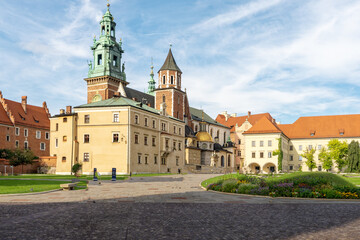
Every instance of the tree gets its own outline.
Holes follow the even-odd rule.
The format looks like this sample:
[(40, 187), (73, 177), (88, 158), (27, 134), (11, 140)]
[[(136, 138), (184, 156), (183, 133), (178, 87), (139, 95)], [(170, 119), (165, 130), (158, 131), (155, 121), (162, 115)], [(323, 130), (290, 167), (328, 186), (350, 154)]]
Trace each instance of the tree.
[(274, 151), (273, 150), (273, 155), (276, 156), (278, 156), (278, 170), (281, 171), (282, 169), (283, 152), (282, 149), (282, 142), (281, 138), (282, 137), (278, 138), (278, 149)]
[(78, 176), (78, 171), (81, 169), (82, 165), (83, 164), (77, 163), (72, 166), (72, 171), (77, 178)]
[(326, 150), (324, 146), (320, 151), (319, 155), (318, 156), (319, 160), (322, 164), (323, 169), (325, 169), (327, 171), (331, 170), (332, 166), (333, 166), (333, 162), (329, 151)]
[(38, 159), (38, 157), (34, 155), (34, 153), (30, 150), (25, 150), (17, 148), (11, 152), (7, 158), (8, 159), (10, 164), (16, 167), (17, 166), (21, 165), (22, 167), (22, 174), (23, 172), (23, 166), (28, 164), (32, 164), (33, 162), (33, 160)]
[(349, 172), (359, 172), (360, 170), (360, 153), (359, 142), (353, 140), (348, 146), (348, 150), (347, 163)]
[(342, 141), (342, 142), (337, 139), (333, 139), (328, 142), (328, 147), (331, 158), (335, 161), (340, 172), (345, 165), (346, 165), (346, 161), (348, 150), (348, 143), (347, 145), (346, 141)]
[(310, 170), (311, 172), (315, 167), (316, 169), (316, 164), (314, 158), (315, 148), (309, 149), (308, 146), (301, 156), (307, 159), (306, 164)]

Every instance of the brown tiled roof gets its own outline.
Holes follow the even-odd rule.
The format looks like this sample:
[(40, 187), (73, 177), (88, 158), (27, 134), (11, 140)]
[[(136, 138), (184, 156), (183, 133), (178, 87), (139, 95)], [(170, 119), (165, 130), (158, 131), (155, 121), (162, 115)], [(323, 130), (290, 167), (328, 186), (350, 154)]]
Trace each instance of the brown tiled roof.
[(292, 124), (280, 124), (279, 127), (284, 133), (287, 136), (292, 139), (307, 138), (330, 138), (353, 137), (360, 137), (360, 114), (355, 114), (351, 115), (342, 115), (324, 116), (302, 117), (298, 119)]
[(244, 134), (250, 134), (267, 133), (280, 133), (282, 132), (277, 125), (277, 124), (268, 119), (266, 116), (263, 116), (260, 120), (255, 123), (249, 130), (243, 133)]
[(22, 107), (21, 103), (5, 99), (5, 102), (10, 110), (11, 110), (12, 114), (13, 115), (15, 120), (15, 124), (23, 125), (28, 126), (40, 128), (50, 129), (50, 121), (48, 115), (43, 107), (40, 107), (27, 104), (27, 112), (25, 113)]
[(251, 114), (249, 117), (248, 115), (244, 116), (233, 117), (229, 117), (227, 121), (226, 120), (224, 115), (220, 114), (217, 115), (216, 121), (226, 126), (231, 127), (230, 133), (235, 131), (235, 125), (237, 124), (239, 128), (243, 123), (244, 123), (247, 118), (251, 125), (253, 125), (263, 117), (265, 116), (267, 118), (271, 121), (273, 119), (269, 113), (262, 113), (260, 114)]
[(8, 116), (6, 112), (1, 103), (0, 104), (0, 124), (13, 125)]

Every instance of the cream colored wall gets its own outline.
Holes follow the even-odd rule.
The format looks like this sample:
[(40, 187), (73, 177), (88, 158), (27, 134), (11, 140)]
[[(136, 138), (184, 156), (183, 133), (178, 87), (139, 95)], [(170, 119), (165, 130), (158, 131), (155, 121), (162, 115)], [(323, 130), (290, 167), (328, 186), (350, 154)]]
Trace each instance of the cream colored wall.
[[(292, 139), (289, 144), (294, 146), (292, 151), (289, 150), (289, 158), (287, 159), (288, 165), (288, 166), (292, 165), (294, 169), (292, 170), (296, 171), (299, 170), (299, 166), (302, 166), (302, 171), (309, 171), (308, 167), (306, 165), (306, 160), (304, 157), (302, 161), (299, 161), (299, 157), (309, 145), (312, 145), (316, 150), (314, 157), (316, 162), (316, 166), (321, 166), (321, 162), (318, 159), (318, 155), (320, 151), (319, 146), (323, 147), (327, 147), (328, 142), (332, 139), (329, 138), (325, 139), (323, 138), (319, 139)], [(360, 139), (360, 138), (339, 138), (340, 141), (345, 141), (349, 144), (352, 140), (359, 141)], [(337, 172), (338, 170), (335, 163), (334, 163), (332, 171)], [(293, 155), (293, 161), (290, 161), (290, 155)], [(302, 146), (302, 150), (298, 150), (300, 145)], [(316, 169), (313, 169), (313, 171), (318, 171), (317, 167)], [(324, 169), (321, 170), (324, 171)]]
[[(274, 133), (270, 134), (245, 134), (245, 158), (244, 165), (245, 165), (244, 169), (246, 172), (250, 172), (254, 173), (255, 170), (254, 165), (260, 165), (260, 172), (269, 172), (268, 166), (275, 166), (275, 170), (278, 171), (278, 163), (277, 156), (273, 156), (273, 152), (278, 149), (278, 140), (280, 136), (282, 140), (282, 146), (284, 155), (284, 159), (288, 157), (287, 147), (288, 149), (288, 139), (279, 133)], [(255, 141), (256, 144), (255, 147), (252, 147), (252, 141)], [(264, 143), (263, 147), (260, 147), (260, 141), (263, 141)], [(265, 157), (260, 158), (260, 153), (263, 152)], [(271, 159), (267, 156), (270, 151), (272, 154)], [(283, 169), (288, 164), (283, 161)], [(255, 152), (255, 158), (252, 158), (252, 153)], [(271, 146), (267, 145), (269, 140), (271, 141)]]
[[(251, 128), (252, 126), (249, 121), (245, 121), (241, 126), (235, 125), (235, 130), (233, 136), (234, 142), (237, 150), (235, 158), (236, 158), (236, 161), (239, 165), (241, 171), (245, 166), (245, 155), (246, 157), (245, 150), (245, 136), (243, 135), (243, 131), (244, 132)], [(238, 155), (239, 150), (241, 152), (241, 156)], [(241, 143), (239, 144), (238, 145), (240, 139)]]
[[(56, 170), (56, 174), (71, 174), (71, 169), (72, 165), (76, 162), (77, 151), (77, 147), (76, 138), (77, 134), (76, 130), (77, 118), (75, 115), (65, 116), (54, 118), (50, 118), (50, 156), (56, 156), (56, 164), (57, 162)], [(63, 140), (64, 135), (67, 137), (67, 141), (65, 143)], [(56, 139), (58, 139), (58, 147), (55, 146)], [(61, 158), (66, 157), (66, 161), (63, 162)], [(67, 122), (63, 122), (63, 118), (67, 118)], [(58, 124), (58, 131), (56, 131), (56, 124)]]

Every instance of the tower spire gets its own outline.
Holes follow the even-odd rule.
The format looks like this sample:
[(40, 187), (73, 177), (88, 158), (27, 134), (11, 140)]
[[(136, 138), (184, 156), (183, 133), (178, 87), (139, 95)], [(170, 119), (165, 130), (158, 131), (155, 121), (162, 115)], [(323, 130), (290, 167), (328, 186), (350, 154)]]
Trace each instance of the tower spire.
[(154, 68), (153, 64), (153, 60), (151, 57), (151, 66), (150, 79), (148, 83), (149, 85), (148, 84), (148, 89), (147, 93), (151, 95), (154, 95), (154, 92), (156, 83), (154, 79), (154, 75), (153, 68)]

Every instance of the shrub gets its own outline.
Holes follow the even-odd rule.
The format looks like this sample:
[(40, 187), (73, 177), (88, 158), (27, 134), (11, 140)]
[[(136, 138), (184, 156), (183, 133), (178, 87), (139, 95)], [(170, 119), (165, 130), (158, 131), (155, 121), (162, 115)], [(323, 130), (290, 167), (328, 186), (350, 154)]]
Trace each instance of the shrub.
[(250, 191), (253, 189), (258, 188), (258, 185), (249, 183), (250, 184), (241, 184), (238, 186), (237, 193), (246, 194), (250, 194)]
[(239, 182), (235, 179), (227, 179), (229, 180), (226, 180), (222, 183), (222, 187), (224, 192), (235, 192), (236, 189), (238, 185), (237, 182)]
[(259, 187), (251, 189), (249, 193), (251, 194), (260, 195), (269, 195), (269, 187), (265, 186), (267, 187)]
[(294, 184), (292, 183), (279, 183), (279, 184), (272, 186), (270, 190), (271, 192), (275, 192), (275, 195), (278, 196), (290, 197), (292, 196), (292, 192)]

